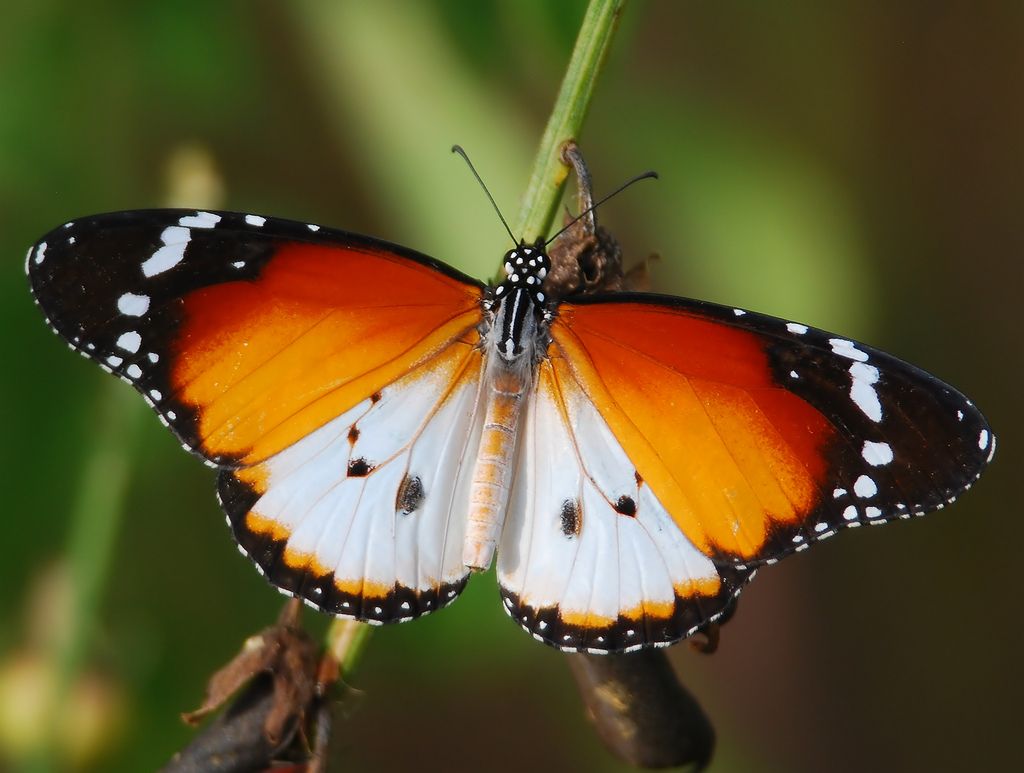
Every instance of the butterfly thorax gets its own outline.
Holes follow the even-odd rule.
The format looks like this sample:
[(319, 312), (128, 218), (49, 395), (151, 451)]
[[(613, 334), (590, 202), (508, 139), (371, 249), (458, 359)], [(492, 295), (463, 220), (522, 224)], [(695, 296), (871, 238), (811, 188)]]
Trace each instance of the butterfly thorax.
[(544, 337), (546, 325), (550, 318), (547, 308), (548, 300), (542, 288), (544, 280), (550, 268), (550, 260), (544, 250), (543, 243), (539, 241), (532, 247), (523, 243), (506, 253), (502, 264), (507, 278), (494, 289), (493, 295), (485, 304), (491, 326), (487, 333), (489, 348), (506, 362), (514, 362), (527, 354), (526, 360), (532, 360), (531, 354), (536, 355), (538, 339)]
[(517, 429), (520, 415), (534, 382), (536, 363), (546, 350), (547, 328), (551, 318), (542, 284), (551, 264), (541, 244), (532, 247), (522, 244), (507, 253), (503, 262), (506, 278), (485, 303), (488, 324), (483, 333), (487, 362), (483, 384), (485, 413), (479, 448), (473, 472), (469, 514), (463, 552), (463, 561), (467, 567), (483, 571), (490, 565), (505, 517), (517, 444)]

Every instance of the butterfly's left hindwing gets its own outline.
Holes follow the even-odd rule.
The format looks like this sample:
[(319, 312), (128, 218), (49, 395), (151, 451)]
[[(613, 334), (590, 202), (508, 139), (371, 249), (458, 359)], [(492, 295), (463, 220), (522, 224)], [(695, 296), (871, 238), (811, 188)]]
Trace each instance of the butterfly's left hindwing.
[(461, 561), (471, 452), (480, 435), (479, 400), (481, 353), (467, 337), (291, 446), (253, 467), (220, 472), (219, 496), (239, 545), (273, 584), (327, 612), (375, 623), (409, 620), (448, 605), (462, 589), (470, 572)]
[(581, 387), (688, 540), (718, 564), (740, 568), (773, 561), (847, 527), (882, 523), (945, 507), (976, 480), (994, 452), (995, 440), (985, 419), (969, 400), (945, 383), (881, 351), (819, 330), (750, 312), (667, 296), (621, 294), (563, 302), (552, 328), (552, 357), (564, 357)]

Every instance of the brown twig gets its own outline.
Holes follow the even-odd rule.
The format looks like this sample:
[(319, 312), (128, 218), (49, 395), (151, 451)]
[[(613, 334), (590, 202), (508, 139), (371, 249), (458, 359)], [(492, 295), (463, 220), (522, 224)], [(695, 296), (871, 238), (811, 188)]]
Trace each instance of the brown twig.
[[(714, 747), (714, 730), (694, 697), (681, 684), (662, 649), (622, 655), (570, 655), (568, 661), (589, 717), (609, 751), (629, 764), (650, 769), (694, 763), (701, 770), (709, 763)], [(621, 249), (613, 236), (597, 224), (596, 214), (591, 210), (565, 231), (549, 252), (553, 265), (545, 286), (553, 296), (637, 289), (646, 280), (646, 262), (639, 271), (624, 272)], [(575, 170), (579, 211), (587, 211), (593, 204), (591, 177), (578, 145), (573, 140), (564, 144), (561, 158)], [(720, 625), (711, 623), (690, 640), (694, 649), (708, 654), (717, 649)]]
[(190, 773), (194, 771), (215, 771), (225, 773), (257, 770), (266, 767), (297, 742), (306, 747), (299, 750), (299, 757), (308, 758), (311, 752), (303, 734), (298, 735), (308, 718), (318, 715), (317, 710), (328, 692), (321, 683), (316, 645), (301, 627), (301, 604), (293, 599), (284, 606), (277, 622), (246, 641), (238, 654), (211, 677), (203, 703), (197, 710), (182, 715), (186, 722), (196, 723), (228, 703), (228, 708), (165, 766), (162, 773)]
[(705, 768), (712, 757), (715, 737), (713, 727), (696, 700), (682, 685), (673, 671), (663, 650), (648, 650), (624, 655), (593, 655), (583, 654), (568, 656), (569, 666), (576, 680), (588, 714), (603, 742), (617, 757), (632, 765), (647, 768), (671, 767), (695, 763), (698, 770)]

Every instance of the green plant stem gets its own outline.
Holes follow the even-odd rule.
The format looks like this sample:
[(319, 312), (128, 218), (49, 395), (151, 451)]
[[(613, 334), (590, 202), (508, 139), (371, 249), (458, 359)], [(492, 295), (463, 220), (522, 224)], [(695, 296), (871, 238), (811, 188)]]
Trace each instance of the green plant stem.
[[(589, 106), (598, 77), (626, 0), (591, 0), (584, 17), (570, 61), (536, 156), (527, 191), (524, 196), (514, 232), (531, 241), (548, 230), (556, 212), (569, 169), (560, 156), (563, 143), (577, 137)], [(326, 635), (326, 646), (338, 662), (343, 679), (352, 673), (366, 647), (372, 629), (369, 625), (339, 618), (331, 622)]]
[(544, 132), (513, 232), (530, 242), (547, 233), (555, 216), (569, 170), (561, 157), (561, 147), (568, 139), (577, 139), (594, 91), (597, 80), (610, 45), (626, 0), (591, 0), (584, 17), (571, 58), (552, 112)]
[(56, 633), (48, 654), (53, 681), (42, 716), (44, 724), (38, 748), (28, 755), (26, 771), (48, 771), (57, 768), (61, 747), (61, 729), (70, 694), (87, 658), (124, 506), (141, 416), (145, 413), (133, 400), (125, 400), (124, 390), (119, 384), (105, 383), (96, 401), (95, 444), (82, 470), (72, 516), (66, 551), (68, 585), (70, 589), (65, 626)]
[(328, 651), (338, 663), (342, 680), (355, 670), (367, 645), (372, 628), (367, 624), (353, 620), (337, 618), (330, 625), (326, 634), (326, 646)]

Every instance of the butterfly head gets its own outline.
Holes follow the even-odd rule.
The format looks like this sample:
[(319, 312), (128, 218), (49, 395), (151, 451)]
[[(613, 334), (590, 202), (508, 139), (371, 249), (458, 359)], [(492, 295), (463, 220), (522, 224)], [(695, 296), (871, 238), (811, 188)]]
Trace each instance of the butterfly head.
[(521, 288), (528, 291), (538, 308), (544, 305), (546, 297), (541, 288), (551, 265), (542, 241), (538, 241), (535, 245), (531, 246), (524, 243), (506, 253), (502, 264), (507, 278), (496, 288), (495, 295), (498, 299), (513, 290)]
[(530, 348), (540, 323), (548, 320), (547, 295), (542, 289), (544, 280), (550, 270), (551, 264), (541, 239), (533, 245), (523, 243), (506, 253), (502, 264), (507, 278), (495, 288), (490, 308), (494, 313), (494, 323), (492, 328), (497, 337), (495, 343), (500, 356), (509, 362), (521, 357), (526, 348)]

